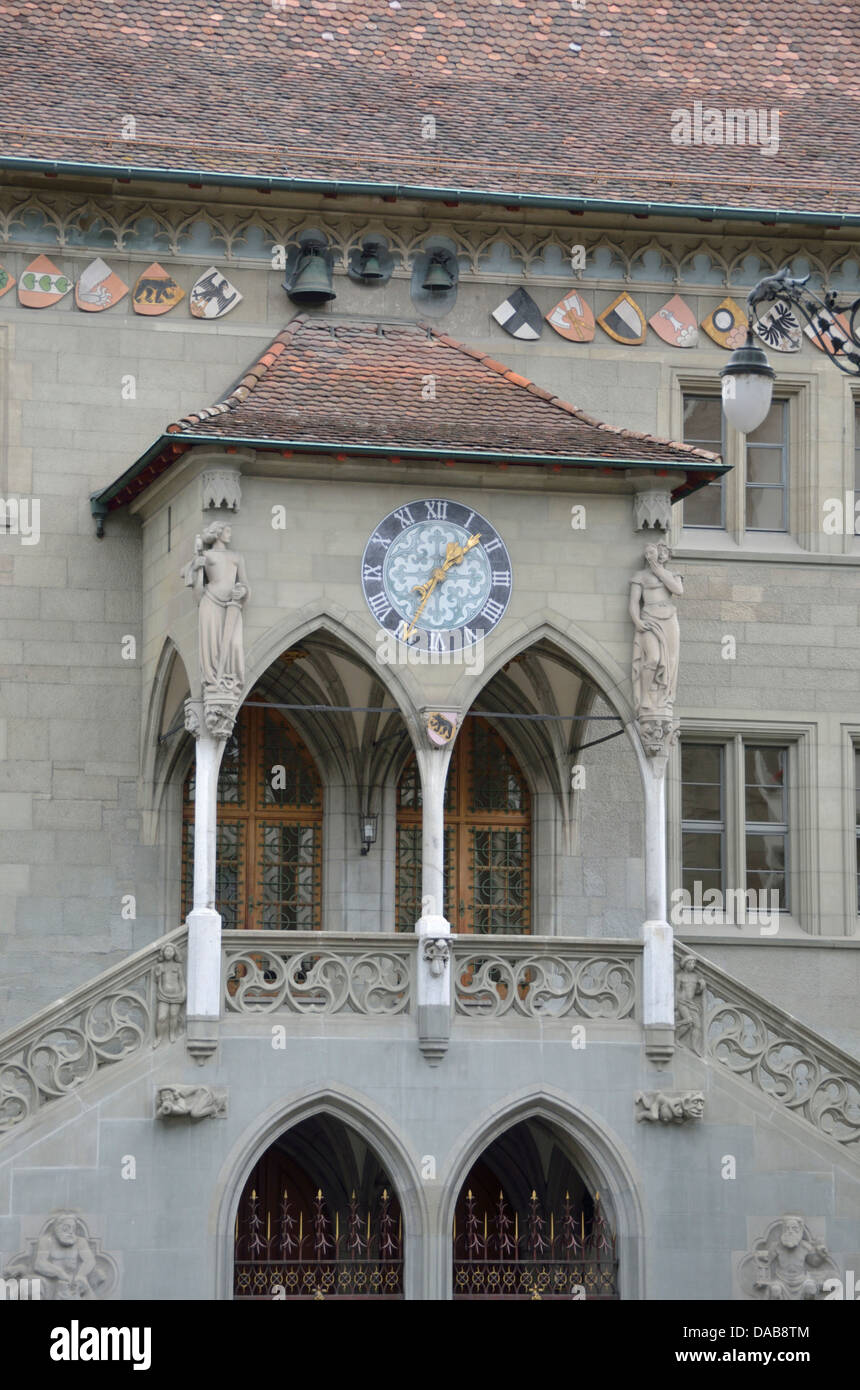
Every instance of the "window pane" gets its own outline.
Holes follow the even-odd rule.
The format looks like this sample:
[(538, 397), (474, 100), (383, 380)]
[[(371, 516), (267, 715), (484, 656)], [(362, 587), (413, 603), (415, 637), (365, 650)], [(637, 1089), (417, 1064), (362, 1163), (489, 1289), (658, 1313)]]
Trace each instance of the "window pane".
[[(682, 885), (692, 900), (691, 905), (695, 904), (697, 896), (696, 886), (699, 885), (700, 892), (703, 899), (708, 892), (712, 890), (722, 891), (722, 875), (721, 871), (698, 869), (685, 870), (682, 876)], [(716, 906), (712, 902), (706, 906)]]
[(697, 526), (722, 527), (724, 523), (723, 518), (723, 483), (710, 483), (684, 500), (684, 525)]
[(763, 445), (757, 446), (749, 445), (747, 451), (747, 480), (749, 484), (762, 484), (783, 486), (783, 465), (784, 455), (782, 449)]
[(785, 870), (786, 848), (786, 835), (769, 835), (749, 834), (746, 838), (747, 868), (746, 880), (748, 889), (778, 894), (778, 906), (782, 909), (788, 908)]
[(720, 871), (722, 859), (722, 837), (720, 833), (697, 832), (683, 832), (682, 837), (682, 858), (685, 873), (702, 870)]
[(747, 445), (762, 443), (783, 443), (785, 438), (785, 431), (788, 401), (782, 400), (774, 400), (771, 405), (768, 415), (764, 421), (758, 428), (747, 435)]
[(749, 530), (785, 531), (784, 512), (784, 490), (780, 488), (766, 488), (748, 487), (746, 491), (746, 525)]
[(700, 744), (686, 742), (682, 744), (682, 782), (719, 783), (721, 779), (722, 755), (722, 747), (718, 745)]
[(721, 798), (719, 786), (706, 786), (692, 784), (682, 787), (682, 818), (686, 821), (721, 821)]
[(690, 744), (684, 743), (682, 747), (682, 820), (687, 821), (709, 820), (720, 821), (722, 812), (721, 801), (722, 748), (714, 745)]
[(713, 452), (722, 453), (722, 401), (720, 396), (708, 397), (684, 395), (684, 441), (694, 442), (711, 445)]
[(745, 787), (746, 820), (753, 823), (772, 822), (785, 824), (787, 818), (785, 791), (787, 749), (764, 746), (746, 746), (745, 751)]

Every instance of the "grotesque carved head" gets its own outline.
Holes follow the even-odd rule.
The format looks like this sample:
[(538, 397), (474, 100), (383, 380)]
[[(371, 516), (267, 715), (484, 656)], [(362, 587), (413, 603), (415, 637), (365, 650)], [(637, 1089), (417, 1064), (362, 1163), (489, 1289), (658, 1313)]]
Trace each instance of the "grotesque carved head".
[(65, 1247), (75, 1246), (77, 1239), (77, 1220), (72, 1214), (62, 1214), (55, 1219), (53, 1227), (53, 1233), (58, 1243)]
[(202, 540), (205, 547), (211, 547), (216, 541), (221, 540), (225, 545), (229, 543), (232, 533), (230, 525), (227, 522), (217, 521), (212, 523), (206, 528), (202, 534)]
[(795, 1214), (785, 1214), (782, 1219), (782, 1231), (780, 1237), (781, 1244), (787, 1248), (793, 1249), (803, 1240), (803, 1218)]
[(694, 1093), (683, 1098), (683, 1108), (686, 1116), (692, 1119), (698, 1119), (703, 1116), (704, 1106), (704, 1097), (702, 1093)]

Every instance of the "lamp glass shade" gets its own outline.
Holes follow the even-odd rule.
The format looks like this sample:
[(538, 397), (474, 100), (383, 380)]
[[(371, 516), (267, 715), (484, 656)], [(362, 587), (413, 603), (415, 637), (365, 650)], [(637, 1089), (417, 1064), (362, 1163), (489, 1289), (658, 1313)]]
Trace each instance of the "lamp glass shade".
[(773, 376), (759, 373), (741, 373), (722, 376), (722, 397), (724, 414), (729, 424), (744, 434), (752, 432), (766, 419), (771, 405), (773, 385)]

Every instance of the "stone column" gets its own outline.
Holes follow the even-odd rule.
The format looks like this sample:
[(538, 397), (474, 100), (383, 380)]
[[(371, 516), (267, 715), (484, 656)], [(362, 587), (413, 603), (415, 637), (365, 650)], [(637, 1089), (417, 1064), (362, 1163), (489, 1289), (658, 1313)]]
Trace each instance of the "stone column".
[(215, 909), (218, 775), (227, 737), (215, 737), (208, 732), (204, 720), (203, 701), (190, 699), (185, 702), (185, 726), (195, 737), (195, 792), (193, 906), (188, 916), (187, 1005), (187, 1047), (189, 1052), (201, 1063), (216, 1050), (221, 1009), (221, 916)]
[(667, 917), (666, 840), (666, 815), (665, 776), (667, 755), (646, 757), (643, 773), (645, 809), (645, 897), (646, 919), (643, 924), (644, 949), (643, 958), (643, 1017), (647, 1055), (661, 1066), (671, 1057), (674, 1049), (674, 978), (673, 933)]
[(643, 972), (643, 1018), (647, 1055), (661, 1066), (671, 1057), (674, 1049), (674, 980), (673, 935), (667, 917), (665, 777), (669, 751), (679, 734), (674, 714), (680, 651), (680, 635), (675, 600), (683, 595), (683, 580), (668, 568), (671, 550), (662, 538), (661, 525), (668, 525), (669, 494), (654, 490), (636, 492), (637, 520), (644, 529), (653, 528), (660, 539), (645, 546), (645, 566), (631, 578), (629, 612), (634, 627), (632, 681), (645, 805), (645, 904)]
[[(456, 715), (425, 712), (424, 725), (426, 743), (416, 749), (422, 788), (422, 912), (415, 929), (419, 939), (416, 966), (416, 983), (419, 1047), (430, 1065), (438, 1065), (448, 1048), (451, 1014), (451, 973), (450, 924), (443, 915), (445, 866), (444, 843), (444, 797), (446, 780), (457, 724)], [(441, 737), (434, 727), (440, 719), (452, 729), (448, 739)]]

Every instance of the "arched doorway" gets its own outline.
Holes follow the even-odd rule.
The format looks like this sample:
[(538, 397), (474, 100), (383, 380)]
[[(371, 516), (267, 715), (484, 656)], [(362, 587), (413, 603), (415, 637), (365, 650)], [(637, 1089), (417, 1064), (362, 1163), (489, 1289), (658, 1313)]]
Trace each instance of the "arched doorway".
[(452, 1233), (453, 1299), (553, 1299), (618, 1300), (619, 1294), (615, 1220), (605, 1193), (592, 1189), (580, 1171), (563, 1136), (551, 1123), (539, 1117), (517, 1122), (487, 1146), (474, 1163), (461, 1186), (457, 1200)]
[[(307, 931), (321, 928), (322, 832), (323, 801), (321, 781), (312, 757), (296, 732), (278, 710), (243, 706), (224, 751), (218, 785), (216, 903), (224, 929), (242, 928)], [(194, 768), (185, 781), (183, 809), (183, 917), (191, 910), (193, 892)]]
[[(525, 779), (508, 746), (484, 718), (467, 717), (455, 743), (448, 774), (445, 796), (445, 833), (446, 867), (444, 912), (455, 931), (467, 933), (527, 933), (531, 931), (531, 802)], [(398, 931), (412, 931), (421, 913), (421, 784), (415, 756), (409, 758), (398, 781), (397, 808), (396, 923)]]
[(401, 1299), (403, 1295), (403, 1236), (401, 1208), (392, 1183), (374, 1152), (359, 1133), (330, 1114), (317, 1113), (289, 1129), (271, 1144), (249, 1174), (240, 1198), (234, 1229), (234, 1299)]

